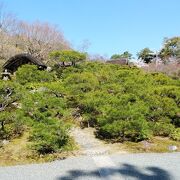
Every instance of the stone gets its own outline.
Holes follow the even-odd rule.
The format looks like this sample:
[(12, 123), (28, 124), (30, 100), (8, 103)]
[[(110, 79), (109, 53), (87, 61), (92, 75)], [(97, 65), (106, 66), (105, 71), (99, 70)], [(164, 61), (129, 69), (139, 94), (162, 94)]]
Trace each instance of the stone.
[(6, 145), (10, 142), (7, 140), (2, 140), (2, 144), (5, 145)]
[(178, 149), (177, 146), (173, 145), (169, 145), (171, 146), (168, 146), (169, 151), (176, 151)]

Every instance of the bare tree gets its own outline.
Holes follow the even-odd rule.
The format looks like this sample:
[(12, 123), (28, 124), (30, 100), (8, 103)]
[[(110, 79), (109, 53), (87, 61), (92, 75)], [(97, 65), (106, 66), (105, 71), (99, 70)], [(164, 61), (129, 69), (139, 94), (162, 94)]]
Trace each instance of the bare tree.
[(90, 46), (91, 44), (91, 43), (88, 39), (84, 39), (78, 47), (77, 49), (81, 52), (86, 52)]
[(15, 54), (19, 52), (17, 48), (14, 46), (13, 45), (13, 35), (15, 32), (17, 28), (17, 22), (16, 16), (11, 13), (9, 13), (5, 11), (5, 7), (3, 3), (0, 3), (0, 58), (1, 60), (6, 59)]
[(104, 62), (108, 60), (108, 56), (106, 54), (102, 55), (98, 54), (90, 54), (88, 58), (90, 60), (95, 61), (99, 61)]
[(11, 13), (7, 12), (6, 12), (4, 3), (0, 2), (0, 31), (6, 32), (7, 33), (11, 33), (15, 32), (17, 23), (17, 19), (15, 15)]
[(51, 25), (48, 23), (42, 23), (38, 21), (35, 22), (30, 24), (25, 22), (20, 21), (18, 25), (18, 28), (14, 37), (16, 37), (16, 46), (23, 50), (23, 51), (28, 53), (42, 60), (47, 60), (49, 52), (53, 50), (70, 49), (70, 45), (68, 41), (66, 40), (65, 39), (63, 33), (58, 30), (56, 26)]
[(57, 50), (61, 50), (70, 49), (70, 44), (64, 37), (63, 33), (55, 26), (51, 25), (48, 23), (44, 23), (37, 21), (33, 23), (29, 23), (22, 21), (18, 20), (15, 15), (12, 14), (5, 11), (5, 7), (3, 3), (0, 3), (0, 61), (7, 59), (12, 56), (18, 53), (28, 53), (39, 59), (44, 60), (48, 60), (48, 56), (50, 51)]

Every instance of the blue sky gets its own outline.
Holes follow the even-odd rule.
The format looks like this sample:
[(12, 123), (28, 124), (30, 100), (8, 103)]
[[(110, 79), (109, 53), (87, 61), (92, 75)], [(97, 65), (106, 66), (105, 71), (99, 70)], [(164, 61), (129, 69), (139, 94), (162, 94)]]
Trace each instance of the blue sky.
[(63, 31), (65, 36), (73, 45), (76, 49), (84, 40), (88, 40), (91, 44), (88, 50), (89, 53), (105, 55), (110, 56), (115, 53), (121, 53), (127, 50), (131, 52), (135, 56), (138, 51), (145, 47), (149, 47), (153, 50), (157, 50), (161, 48), (164, 37), (180, 36), (180, 0), (4, 0), (8, 10), (16, 14), (19, 19), (25, 20), (31, 22), (37, 20), (48, 22), (55, 24)]

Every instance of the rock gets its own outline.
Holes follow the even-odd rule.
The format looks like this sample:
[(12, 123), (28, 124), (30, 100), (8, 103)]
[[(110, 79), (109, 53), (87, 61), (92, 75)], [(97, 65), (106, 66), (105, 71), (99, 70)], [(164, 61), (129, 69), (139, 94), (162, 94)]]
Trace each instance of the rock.
[(17, 108), (20, 109), (22, 109), (22, 107), (21, 103), (13, 102), (12, 105)]
[(34, 94), (36, 91), (35, 89), (31, 90), (30, 89), (30, 93)]
[(141, 142), (145, 149), (150, 148), (151, 144), (150, 143), (146, 141), (143, 141)]
[(176, 151), (178, 149), (177, 146), (173, 145), (171, 145), (168, 147), (169, 151)]
[(37, 92), (44, 92), (48, 90), (46, 87), (39, 87), (37, 90)]
[(52, 68), (48, 66), (46, 70), (49, 72), (53, 69)]
[(2, 140), (2, 144), (5, 145), (6, 145), (10, 142), (7, 140)]

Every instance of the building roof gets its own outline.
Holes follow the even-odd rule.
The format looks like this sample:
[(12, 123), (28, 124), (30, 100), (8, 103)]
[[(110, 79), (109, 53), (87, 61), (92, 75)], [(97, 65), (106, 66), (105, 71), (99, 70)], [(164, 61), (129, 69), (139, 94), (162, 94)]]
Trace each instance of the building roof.
[(123, 65), (127, 65), (128, 63), (128, 59), (124, 58), (119, 58), (121, 59), (113, 59), (106, 61), (107, 63), (116, 64)]
[(45, 68), (47, 68), (47, 66), (41, 61), (35, 58), (29, 54), (25, 54), (25, 53), (23, 54), (18, 54), (12, 57), (8, 60), (7, 60), (3, 66), (3, 69), (6, 69), (11, 72), (15, 72), (18, 68), (19, 67), (24, 64), (32, 64)]

